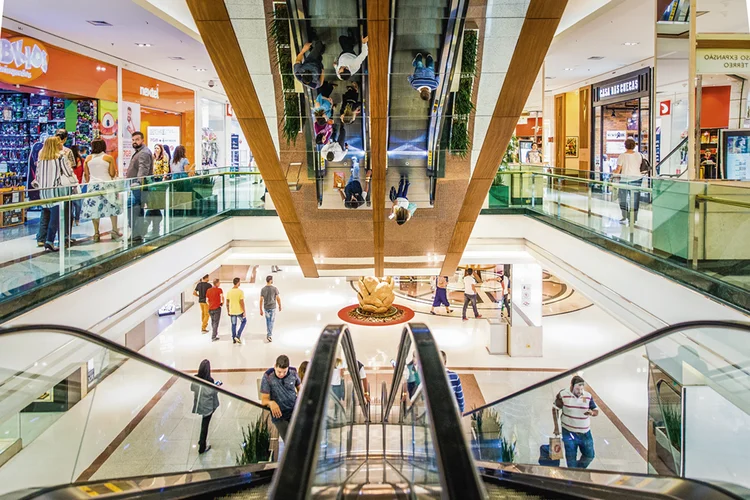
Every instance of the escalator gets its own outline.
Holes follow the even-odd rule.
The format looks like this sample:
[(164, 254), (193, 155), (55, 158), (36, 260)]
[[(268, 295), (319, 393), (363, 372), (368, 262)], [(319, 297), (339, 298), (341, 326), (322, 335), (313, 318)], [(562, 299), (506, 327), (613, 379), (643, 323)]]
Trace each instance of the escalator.
[[(391, 63), (388, 141), (388, 186), (397, 185), (401, 175), (408, 175), (412, 185), (410, 192), (417, 192), (408, 198), (423, 202), (434, 203), (434, 179), (439, 175), (440, 139), (448, 102), (466, 14), (469, 1), (459, 0), (401, 0), (394, 2), (395, 10), (392, 20), (393, 37)], [(413, 62), (416, 55), (421, 53), (425, 64), (428, 53), (434, 60), (435, 70), (440, 79), (438, 87), (429, 100), (422, 100), (406, 78), (414, 72)]]
[[(682, 398), (709, 397), (708, 389), (743, 406), (748, 395), (746, 346), (750, 325), (722, 322), (702, 322), (674, 326), (658, 331), (582, 366), (460, 416), (435, 339), (425, 324), (409, 324), (403, 331), (392, 375), (369, 399), (357, 370), (348, 370), (342, 395), (331, 388), (337, 357), (350, 367), (359, 365), (352, 338), (346, 326), (327, 326), (321, 335), (306, 374), (279, 463), (274, 449), (269, 462), (236, 466), (223, 462), (237, 457), (221, 453), (215, 460), (203, 461), (188, 449), (177, 467), (121, 479), (116, 468), (101, 477), (94, 475), (82, 482), (77, 472), (66, 481), (50, 482), (50, 478), (1, 498), (37, 498), (143, 497), (176, 498), (349, 498), (366, 496), (374, 498), (652, 498), (729, 499), (750, 498), (750, 492), (735, 484), (718, 483), (715, 478), (685, 479), (686, 471), (630, 470), (614, 459), (592, 462), (590, 469), (538, 465), (537, 455), (551, 428), (550, 406), (559, 385), (577, 372), (594, 384), (599, 376), (647, 367), (644, 380), (656, 384), (656, 368), (680, 384)], [(35, 345), (50, 346), (46, 368), (6, 366), (2, 406), (16, 392), (36, 393), (70, 370), (94, 353), (96, 379), (99, 366), (111, 373), (93, 388), (98, 400), (107, 401), (108, 382), (122, 370), (134, 370), (147, 378), (159, 374), (172, 384), (165, 388), (168, 404), (155, 410), (173, 412), (153, 422), (190, 416), (191, 383), (218, 392), (222, 418), (262, 420), (268, 412), (257, 404), (171, 369), (89, 333), (62, 327), (28, 327), (0, 330), (0, 342), (11, 340), (35, 341)], [(708, 459), (719, 463), (725, 455), (739, 461), (744, 453), (742, 429), (736, 422), (727, 431), (737, 432), (736, 451), (726, 444)], [(404, 375), (413, 351), (421, 384), (409, 392)], [(496, 439), (508, 439), (513, 433), (516, 453), (512, 461), (504, 460)], [(693, 435), (688, 427), (709, 410), (698, 407), (684, 423), (683, 440)], [(84, 429), (95, 435), (97, 411), (92, 407)], [(504, 426), (490, 437), (488, 424), (493, 412)], [(660, 410), (665, 398), (654, 398), (655, 407), (647, 410), (650, 419)], [(634, 399), (650, 398), (654, 384), (645, 386)], [(689, 447), (682, 444), (683, 464), (692, 467)], [(480, 411), (486, 424), (480, 433), (474, 424)], [(159, 454), (158, 430), (152, 439), (153, 454)], [(610, 430), (605, 439), (614, 442), (618, 437)], [(75, 457), (85, 453), (86, 445), (73, 452)], [(221, 451), (221, 440), (208, 435)], [(600, 385), (596, 396), (607, 394)], [(733, 349), (721, 348), (729, 340)], [(85, 432), (76, 439), (87, 442)], [(592, 423), (592, 432), (602, 431)]]
[[(319, 40), (326, 46), (322, 57), (325, 79), (335, 86), (330, 96), (334, 103), (333, 116), (334, 138), (338, 127), (345, 128), (346, 142), (349, 147), (346, 157), (341, 161), (329, 161), (321, 156), (322, 145), (316, 144), (314, 128), (315, 117), (313, 111), (318, 91), (303, 86), (304, 97), (305, 134), (309, 163), (316, 173), (318, 205), (323, 208), (343, 208), (338, 192), (333, 189), (333, 171), (347, 173), (346, 178), (355, 158), (359, 164), (361, 184), (366, 191), (366, 172), (368, 168), (369, 144), (367, 105), (368, 101), (367, 58), (365, 58), (359, 71), (348, 80), (341, 80), (335, 75), (334, 63), (341, 51), (338, 37), (349, 35), (357, 40), (354, 50), (359, 55), (362, 49), (361, 40), (366, 34), (366, 0), (287, 0), (293, 53), (298, 54), (304, 45), (314, 39)], [(342, 100), (350, 87), (357, 89), (361, 106), (360, 111), (351, 123), (343, 124), (341, 118), (343, 111)]]

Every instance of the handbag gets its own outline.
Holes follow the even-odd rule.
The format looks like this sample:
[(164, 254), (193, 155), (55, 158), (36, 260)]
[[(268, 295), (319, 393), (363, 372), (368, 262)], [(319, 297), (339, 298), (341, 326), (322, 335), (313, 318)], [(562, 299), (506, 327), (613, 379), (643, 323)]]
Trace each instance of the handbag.
[(65, 163), (65, 159), (62, 157), (58, 157), (56, 161), (58, 166), (58, 169), (60, 173), (58, 186), (66, 188), (71, 188), (70, 191), (71, 194), (77, 194), (78, 190), (77, 191), (78, 182), (77, 178), (73, 172), (68, 172)]
[(562, 439), (559, 437), (549, 437), (549, 460), (559, 460), (563, 458), (563, 450)]

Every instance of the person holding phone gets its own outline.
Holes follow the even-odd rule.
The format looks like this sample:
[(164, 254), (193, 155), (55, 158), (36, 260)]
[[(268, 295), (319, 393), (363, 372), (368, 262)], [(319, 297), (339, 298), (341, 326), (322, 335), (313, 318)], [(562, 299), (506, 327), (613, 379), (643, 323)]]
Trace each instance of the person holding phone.
[[(590, 393), (585, 390), (585, 380), (576, 374), (571, 381), (570, 389), (564, 389), (557, 394), (552, 411), (554, 424), (554, 435), (562, 437), (567, 465), (568, 468), (587, 468), (595, 457), (594, 443), (590, 427), (590, 418), (599, 415), (599, 410)], [(561, 412), (562, 431), (562, 435), (559, 431), (558, 416)], [(582, 458), (578, 459), (578, 449), (580, 449)]]

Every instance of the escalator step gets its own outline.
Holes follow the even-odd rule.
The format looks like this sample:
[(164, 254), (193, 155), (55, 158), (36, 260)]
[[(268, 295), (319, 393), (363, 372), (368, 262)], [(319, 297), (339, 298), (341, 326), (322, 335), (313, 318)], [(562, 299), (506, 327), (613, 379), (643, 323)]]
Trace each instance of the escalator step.
[(217, 500), (263, 500), (267, 499), (271, 483), (267, 482), (253, 487), (249, 487), (241, 491), (236, 492), (223, 496), (216, 497)]
[(553, 496), (542, 496), (531, 494), (505, 487), (499, 485), (491, 482), (485, 482), (485, 488), (488, 494), (488, 498), (491, 500), (546, 500), (556, 498)]

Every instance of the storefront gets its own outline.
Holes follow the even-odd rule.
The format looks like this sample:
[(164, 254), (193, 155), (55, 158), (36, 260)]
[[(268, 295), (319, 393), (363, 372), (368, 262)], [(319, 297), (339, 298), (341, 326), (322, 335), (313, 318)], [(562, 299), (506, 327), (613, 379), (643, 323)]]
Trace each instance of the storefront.
[(215, 101), (201, 97), (200, 101), (201, 113), (201, 164), (203, 169), (211, 169), (226, 166), (226, 126), (227, 122), (226, 111), (226, 103)]
[[(32, 153), (37, 154), (44, 139), (62, 127), (69, 132), (68, 146), (76, 145), (84, 156), (88, 151), (92, 140), (101, 137), (106, 140), (110, 154), (117, 155), (117, 67), (3, 29), (0, 54), (0, 181), (0, 189), (4, 189), (0, 202), (7, 203), (23, 201), (22, 187), (27, 185), (29, 157)], [(24, 213), (4, 212), (1, 227), (24, 223)]]
[(184, 145), (190, 165), (200, 165), (201, 158), (196, 159), (195, 136), (195, 91), (122, 69), (122, 94), (121, 111), (123, 119), (121, 124), (123, 147), (123, 157), (120, 163), (122, 171), (127, 165), (133, 153), (131, 136), (134, 131), (141, 131), (149, 148), (153, 150), (155, 144), (161, 144), (169, 147), (170, 152), (179, 145)]
[(642, 70), (592, 85), (592, 142), (591, 159), (594, 171), (607, 175), (616, 168), (619, 155), (625, 152), (624, 141), (629, 138), (635, 140), (638, 151), (650, 159), (652, 138), (651, 133), (652, 72), (650, 67)]
[[(541, 113), (534, 112), (532, 116), (521, 116), (515, 130), (515, 135), (519, 141), (519, 159), (521, 163), (530, 163), (528, 160), (528, 154), (531, 150), (533, 144), (537, 144), (540, 155), (543, 149), (542, 136), (542, 120)], [(542, 162), (548, 161), (543, 156)]]
[(226, 148), (229, 153), (228, 161), (227, 165), (233, 168), (255, 168), (253, 161), (253, 156), (239, 123), (234, 114), (231, 104), (226, 104), (227, 127), (228, 131)]

